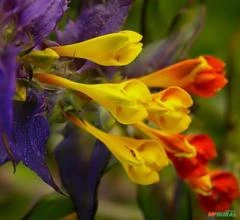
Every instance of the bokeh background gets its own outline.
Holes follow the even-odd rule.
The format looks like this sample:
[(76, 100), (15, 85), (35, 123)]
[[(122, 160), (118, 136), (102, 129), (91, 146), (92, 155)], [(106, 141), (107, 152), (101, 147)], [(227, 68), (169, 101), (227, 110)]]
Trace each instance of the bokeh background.
[[(149, 44), (162, 42), (171, 36), (180, 32), (184, 32), (176, 51), (171, 54), (175, 61), (187, 57), (194, 57), (205, 54), (210, 54), (218, 57), (227, 62), (227, 75), (229, 82), (226, 88), (211, 99), (195, 98), (195, 105), (193, 109), (193, 122), (188, 132), (197, 132), (206, 133), (213, 137), (218, 149), (218, 157), (210, 166), (231, 170), (239, 179), (240, 169), (240, 68), (240, 7), (239, 0), (208, 0), (204, 1), (184, 0), (136, 0), (128, 18), (125, 28), (137, 31), (143, 34), (145, 47)], [(195, 199), (194, 195), (182, 181), (178, 179), (173, 168), (169, 167), (161, 172), (161, 183), (148, 187), (138, 187), (129, 181), (120, 166), (116, 166), (104, 176), (99, 191), (99, 205), (96, 220), (135, 220), (143, 219), (140, 207), (149, 220), (168, 219), (176, 220), (199, 219), (207, 219), (207, 214), (200, 209)], [(71, 202), (68, 198), (54, 192), (49, 186), (44, 183), (32, 172), (20, 164), (17, 168), (17, 172), (13, 174), (12, 164), (8, 163), (0, 168), (0, 220), (16, 220), (21, 219), (31, 210), (32, 214), (26, 219), (75, 219)], [(58, 173), (52, 152), (51, 143), (48, 143), (48, 161), (58, 183)], [(81, 0), (72, 0), (68, 16), (74, 18), (81, 5)], [(236, 201), (232, 208), (238, 212), (238, 219), (240, 219), (240, 203)], [(185, 39), (189, 39), (189, 35), (193, 36), (186, 43)], [(64, 25), (66, 18), (60, 25)]]

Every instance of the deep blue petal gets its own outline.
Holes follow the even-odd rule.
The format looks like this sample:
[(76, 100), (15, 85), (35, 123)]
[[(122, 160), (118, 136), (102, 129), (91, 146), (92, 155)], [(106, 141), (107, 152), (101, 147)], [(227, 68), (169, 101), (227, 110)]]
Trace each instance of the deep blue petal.
[(75, 22), (69, 22), (64, 31), (58, 33), (58, 39), (61, 44), (67, 44), (79, 42), (94, 37), (105, 34), (119, 31), (124, 23), (129, 11), (130, 7), (132, 6), (133, 0), (112, 0), (105, 3), (99, 4), (95, 3), (95, 5), (91, 4), (91, 7), (86, 7), (82, 12)]
[(16, 72), (17, 68), (17, 63), (16, 61), (17, 57), (18, 49), (13, 46), (9, 45), (2, 50), (2, 54), (0, 51), (0, 110), (1, 114), (0, 121), (0, 133), (5, 133), (10, 136), (12, 131), (12, 124), (13, 116), (12, 101), (15, 91)]
[(0, 17), (0, 25), (2, 21), (5, 25), (7, 22), (14, 21), (16, 24), (15, 33), (16, 31), (16, 39), (21, 40), (25, 42), (26, 37), (32, 36), (33, 40), (38, 43), (45, 37), (49, 35), (55, 28), (57, 23), (63, 15), (67, 8), (68, 0), (16, 0), (12, 1), (4, 0), (0, 5), (0, 13), (4, 14), (4, 16)]
[[(33, 1), (26, 6), (28, 7), (23, 8), (19, 14), (18, 19), (18, 25), (22, 28), (24, 28), (32, 23), (34, 23), (34, 20), (37, 19), (45, 13), (46, 13), (47, 10), (50, 4), (52, 4), (52, 1), (46, 0), (40, 0), (42, 1), (37, 0), (35, 1)], [(25, 1), (26, 3), (26, 0)]]
[[(49, 35), (51, 31), (55, 28), (57, 23), (63, 15), (67, 8), (68, 1), (66, 0), (50, 0), (47, 8), (44, 13), (37, 17), (38, 18), (33, 19), (31, 25), (29, 25), (28, 30), (32, 35), (33, 37), (37, 42), (41, 39)], [(40, 4), (43, 2), (39, 0)]]
[(4, 164), (5, 162), (9, 161), (9, 158), (5, 148), (2, 141), (2, 138), (0, 138), (0, 165)]
[[(47, 120), (44, 115), (45, 108), (44, 103), (44, 97), (40, 95), (36, 95), (35, 93), (30, 93), (28, 97), (26, 102), (14, 102), (14, 117), (13, 138), (7, 138), (10, 145), (10, 149), (13, 155), (16, 162), (22, 161), (24, 165), (25, 165), (37, 174), (48, 184), (58, 191), (60, 191), (53, 180), (45, 160), (46, 153), (45, 146), (49, 136), (49, 125)], [(3, 152), (3, 154), (0, 158), (0, 163), (4, 163), (6, 160), (10, 160), (10, 158), (6, 152), (6, 146), (3, 145), (3, 141), (0, 141), (0, 152)]]
[(17, 159), (21, 160), (24, 164), (36, 173), (48, 184), (57, 190), (59, 189), (54, 182), (51, 175), (45, 160), (46, 153), (45, 146), (49, 136), (49, 125), (47, 120), (44, 115), (45, 108), (44, 101), (44, 97), (40, 95), (36, 95), (35, 93), (30, 93), (26, 102), (22, 103), (17, 101), (15, 104), (14, 126), (15, 130), (14, 135), (14, 142), (11, 143), (11, 147), (13, 152)]
[(85, 152), (87, 148), (89, 151), (89, 146), (81, 146), (80, 141), (80, 135), (77, 128), (75, 126), (74, 128), (69, 126), (65, 135), (65, 138), (56, 149), (55, 152), (56, 159), (59, 166), (60, 174), (63, 184), (65, 188), (70, 195), (73, 200), (78, 214), (78, 219), (93, 219), (96, 211), (97, 205), (97, 189), (105, 168), (107, 165), (109, 160), (110, 154), (106, 147), (100, 142), (96, 142), (95, 146), (93, 150), (90, 158), (86, 156)]

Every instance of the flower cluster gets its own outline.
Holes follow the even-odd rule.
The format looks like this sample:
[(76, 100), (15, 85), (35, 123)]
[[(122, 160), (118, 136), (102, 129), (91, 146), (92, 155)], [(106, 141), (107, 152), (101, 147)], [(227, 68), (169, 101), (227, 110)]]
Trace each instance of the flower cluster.
[[(222, 211), (228, 209), (239, 194), (237, 179), (230, 172), (209, 169), (208, 162), (217, 156), (215, 145), (209, 136), (202, 134), (183, 134), (188, 128), (191, 122), (190, 107), (194, 104), (190, 94), (206, 97), (210, 97), (214, 95), (226, 85), (227, 81), (224, 70), (225, 65), (223, 61), (211, 56), (201, 56), (197, 58), (184, 60), (149, 74), (133, 79), (111, 79), (108, 74), (107, 66), (123, 66), (132, 62), (142, 51), (141, 35), (133, 31), (118, 31), (120, 24), (115, 24), (113, 29), (99, 31), (99, 33), (76, 39), (70, 36), (75, 34), (71, 26), (76, 27), (77, 23), (67, 25), (70, 40), (64, 32), (58, 32), (59, 41), (55, 43), (44, 40), (55, 27), (57, 22), (67, 8), (67, 2), (63, 0), (53, 1), (43, 4), (39, 1), (29, 1), (25, 0), (23, 4), (10, 5), (7, 1), (0, 2), (0, 12), (4, 12), (5, 16), (0, 16), (1, 37), (0, 62), (0, 108), (1, 112), (0, 125), (0, 159), (1, 163), (11, 160), (15, 165), (20, 161), (37, 173), (43, 180), (58, 190), (45, 163), (45, 144), (49, 136), (49, 127), (46, 114), (56, 106), (60, 106), (60, 114), (65, 122), (70, 122), (90, 134), (103, 143), (112, 154), (120, 163), (130, 179), (136, 184), (149, 185), (159, 181), (159, 172), (171, 163), (175, 168), (177, 173), (197, 193), (201, 206), (208, 211)], [(84, 117), (89, 110), (83, 106), (79, 109), (66, 98), (68, 93), (74, 94), (74, 101), (90, 103), (96, 114), (103, 107), (117, 126), (121, 126), (125, 131), (125, 135), (112, 134), (108, 128), (105, 132), (103, 126), (95, 125), (99, 119), (99, 115), (92, 117)], [(83, 74), (79, 74), (87, 65), (100, 67), (107, 72), (103, 77), (90, 79)], [(138, 139), (126, 131), (130, 127), (143, 133)], [(37, 13), (32, 13), (37, 8), (41, 8)], [(111, 8), (112, 4), (108, 4), (105, 8)], [(91, 13), (87, 7), (85, 14)], [(18, 17), (17, 22), (12, 19)], [(40, 2), (44, 7), (39, 7)]]
[[(150, 137), (150, 139), (137, 139), (130, 137), (115, 135), (106, 133), (100, 130), (85, 120), (81, 120), (72, 114), (65, 113), (66, 118), (77, 126), (88, 132), (105, 144), (105, 145), (120, 162), (131, 180), (136, 183), (145, 185), (154, 183), (159, 181), (159, 172), (171, 161), (180, 177), (187, 181), (193, 190), (197, 193), (201, 204), (206, 211), (222, 211), (228, 209), (231, 203), (238, 195), (238, 185), (234, 176), (230, 173), (223, 171), (213, 171), (208, 169), (208, 161), (214, 159), (217, 155), (214, 143), (209, 136), (201, 134), (179, 134), (187, 129), (191, 121), (189, 114), (189, 108), (193, 103), (191, 97), (187, 92), (204, 96), (212, 96), (225, 85), (227, 81), (224, 75), (224, 65), (222, 61), (216, 58), (209, 56), (204, 56), (194, 59), (183, 61), (151, 74), (135, 79), (125, 80), (119, 83), (84, 84), (75, 82), (65, 78), (52, 74), (38, 72), (34, 74), (34, 78), (43, 83), (54, 86), (67, 88), (84, 94), (90, 98), (110, 112), (117, 122), (126, 125), (132, 125)], [(139, 52), (139, 48), (130, 45), (135, 44), (142, 38), (133, 32), (124, 31), (119, 33), (131, 34), (128, 40), (128, 47), (124, 48), (120, 46), (123, 54), (129, 59), (127, 63), (132, 62), (133, 53), (135, 58)], [(99, 63), (105, 66), (105, 51), (109, 54), (113, 54), (110, 60), (115, 58), (115, 52), (109, 52), (109, 48), (105, 48), (101, 44), (111, 39), (116, 33), (89, 40), (88, 42), (98, 42), (100, 48), (104, 48), (102, 54), (98, 55)], [(60, 46), (56, 51), (61, 51), (60, 55), (70, 54), (64, 48), (72, 48), (75, 45), (63, 46), (63, 51)], [(166, 89), (151, 93), (150, 87), (165, 87)], [(95, 60), (94, 53), (90, 55), (88, 59)], [(221, 183), (223, 180), (230, 183), (225, 186)], [(131, 56), (128, 56), (129, 50), (128, 48), (132, 48), (131, 52)], [(83, 57), (79, 51), (78, 56)], [(154, 127), (146, 125), (151, 123)], [(134, 35), (136, 40), (131, 40)], [(226, 194), (229, 199), (226, 201)], [(76, 57), (73, 52), (72, 56)]]

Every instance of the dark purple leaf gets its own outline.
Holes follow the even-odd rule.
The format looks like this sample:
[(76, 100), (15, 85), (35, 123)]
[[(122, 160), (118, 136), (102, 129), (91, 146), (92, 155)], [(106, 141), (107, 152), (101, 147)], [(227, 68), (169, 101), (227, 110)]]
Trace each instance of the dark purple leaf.
[(60, 174), (63, 184), (65, 188), (72, 198), (75, 205), (76, 210), (78, 214), (78, 219), (93, 219), (96, 211), (97, 205), (97, 189), (105, 168), (106, 168), (109, 160), (110, 154), (106, 147), (100, 142), (96, 142), (95, 146), (89, 159), (84, 152), (87, 148), (89, 151), (89, 146), (81, 146), (79, 139), (80, 139), (80, 135), (77, 128), (68, 126), (65, 134), (65, 138), (61, 144), (56, 148), (55, 153), (57, 162), (59, 166)]
[(127, 18), (128, 12), (131, 6), (132, 6), (133, 0), (109, 0), (105, 3), (100, 4), (96, 3), (90, 7), (86, 7), (82, 12), (75, 22), (70, 21), (66, 27), (64, 31), (58, 31), (58, 37), (60, 44), (69, 44), (79, 42), (85, 40), (105, 34), (119, 31)]
[(13, 111), (12, 106), (12, 100), (15, 93), (16, 76), (17, 64), (17, 60), (16, 62), (17, 57), (18, 49), (10, 45), (4, 48), (3, 49), (1, 53), (0, 51), (0, 110), (1, 114), (0, 121), (0, 133), (5, 133), (10, 136), (12, 132)]
[[(45, 108), (44, 103), (44, 97), (31, 92), (27, 98), (26, 102), (14, 102), (14, 115), (13, 134), (13, 138), (8, 137), (8, 142), (10, 147), (9, 151), (10, 150), (16, 162), (22, 161), (24, 165), (29, 168), (37, 174), (48, 184), (58, 191), (60, 191), (53, 180), (47, 165), (45, 161), (46, 152), (45, 147), (47, 140), (49, 136), (49, 127), (48, 122), (44, 115)], [(12, 159), (7, 151), (6, 152), (7, 147), (5, 143), (4, 145), (3, 139), (0, 142), (0, 151), (3, 152), (4, 157), (1, 155), (1, 162)], [(8, 156), (6, 159), (6, 155)]]
[(2, 21), (3, 25), (11, 21), (16, 21), (15, 34), (16, 39), (19, 40), (19, 39), (24, 40), (31, 35), (36, 43), (40, 43), (40, 40), (49, 35), (51, 31), (53, 31), (57, 23), (63, 15), (67, 8), (68, 0), (18, 0), (10, 1), (4, 0), (0, 5), (0, 13), (4, 13), (4, 16), (0, 17), (0, 26)]
[[(32, 20), (31, 26), (30, 24), (28, 28), (28, 29), (33, 36), (36, 42), (37, 41), (49, 35), (51, 31), (55, 28), (57, 23), (63, 15), (64, 13), (67, 9), (68, 0), (51, 0), (50, 2), (49, 0), (48, 6), (45, 12), (36, 18)], [(42, 1), (40, 1), (40, 4), (42, 4)]]

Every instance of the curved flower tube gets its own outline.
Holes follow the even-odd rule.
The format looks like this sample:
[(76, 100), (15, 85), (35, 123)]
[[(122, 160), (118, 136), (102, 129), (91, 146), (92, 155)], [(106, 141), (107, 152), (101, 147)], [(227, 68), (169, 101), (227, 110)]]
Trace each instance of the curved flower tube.
[(120, 162), (126, 171), (129, 178), (134, 182), (138, 184), (146, 185), (154, 183), (159, 181), (159, 175), (158, 173), (161, 169), (169, 164), (169, 161), (165, 153), (163, 146), (158, 142), (153, 140), (143, 139), (137, 139), (115, 135), (108, 134), (98, 129), (86, 121), (82, 121), (74, 116), (70, 114), (65, 113), (67, 119), (79, 127), (90, 133), (106, 145), (106, 146), (112, 153)]
[(116, 84), (112, 83), (104, 84), (92, 84), (90, 85), (78, 83), (72, 81), (55, 75), (49, 74), (37, 73), (33, 76), (41, 82), (47, 83), (51, 85), (59, 86), (75, 90), (84, 94), (90, 97), (109, 111), (120, 123), (125, 124), (130, 124), (135, 123), (142, 120), (147, 117), (148, 113), (145, 107), (151, 100), (151, 94), (147, 87), (141, 82), (137, 80), (131, 80)]
[(185, 60), (178, 63), (152, 73), (142, 77), (138, 78), (140, 80), (150, 87), (157, 87), (166, 88), (170, 86), (178, 86), (183, 88), (189, 92), (203, 97), (210, 97), (214, 95), (226, 85), (228, 81), (225, 76), (225, 64), (223, 61), (212, 56), (207, 55), (205, 56), (201, 56), (197, 58)]
[(83, 58), (94, 62), (101, 65), (108, 66), (117, 66), (126, 65), (130, 63), (138, 56), (142, 49), (142, 43), (140, 43), (142, 36), (134, 31), (130, 31), (126, 30), (127, 31), (122, 31), (115, 33), (107, 34), (78, 43), (67, 45), (53, 47), (49, 48), (53, 50), (60, 56), (79, 58)]

